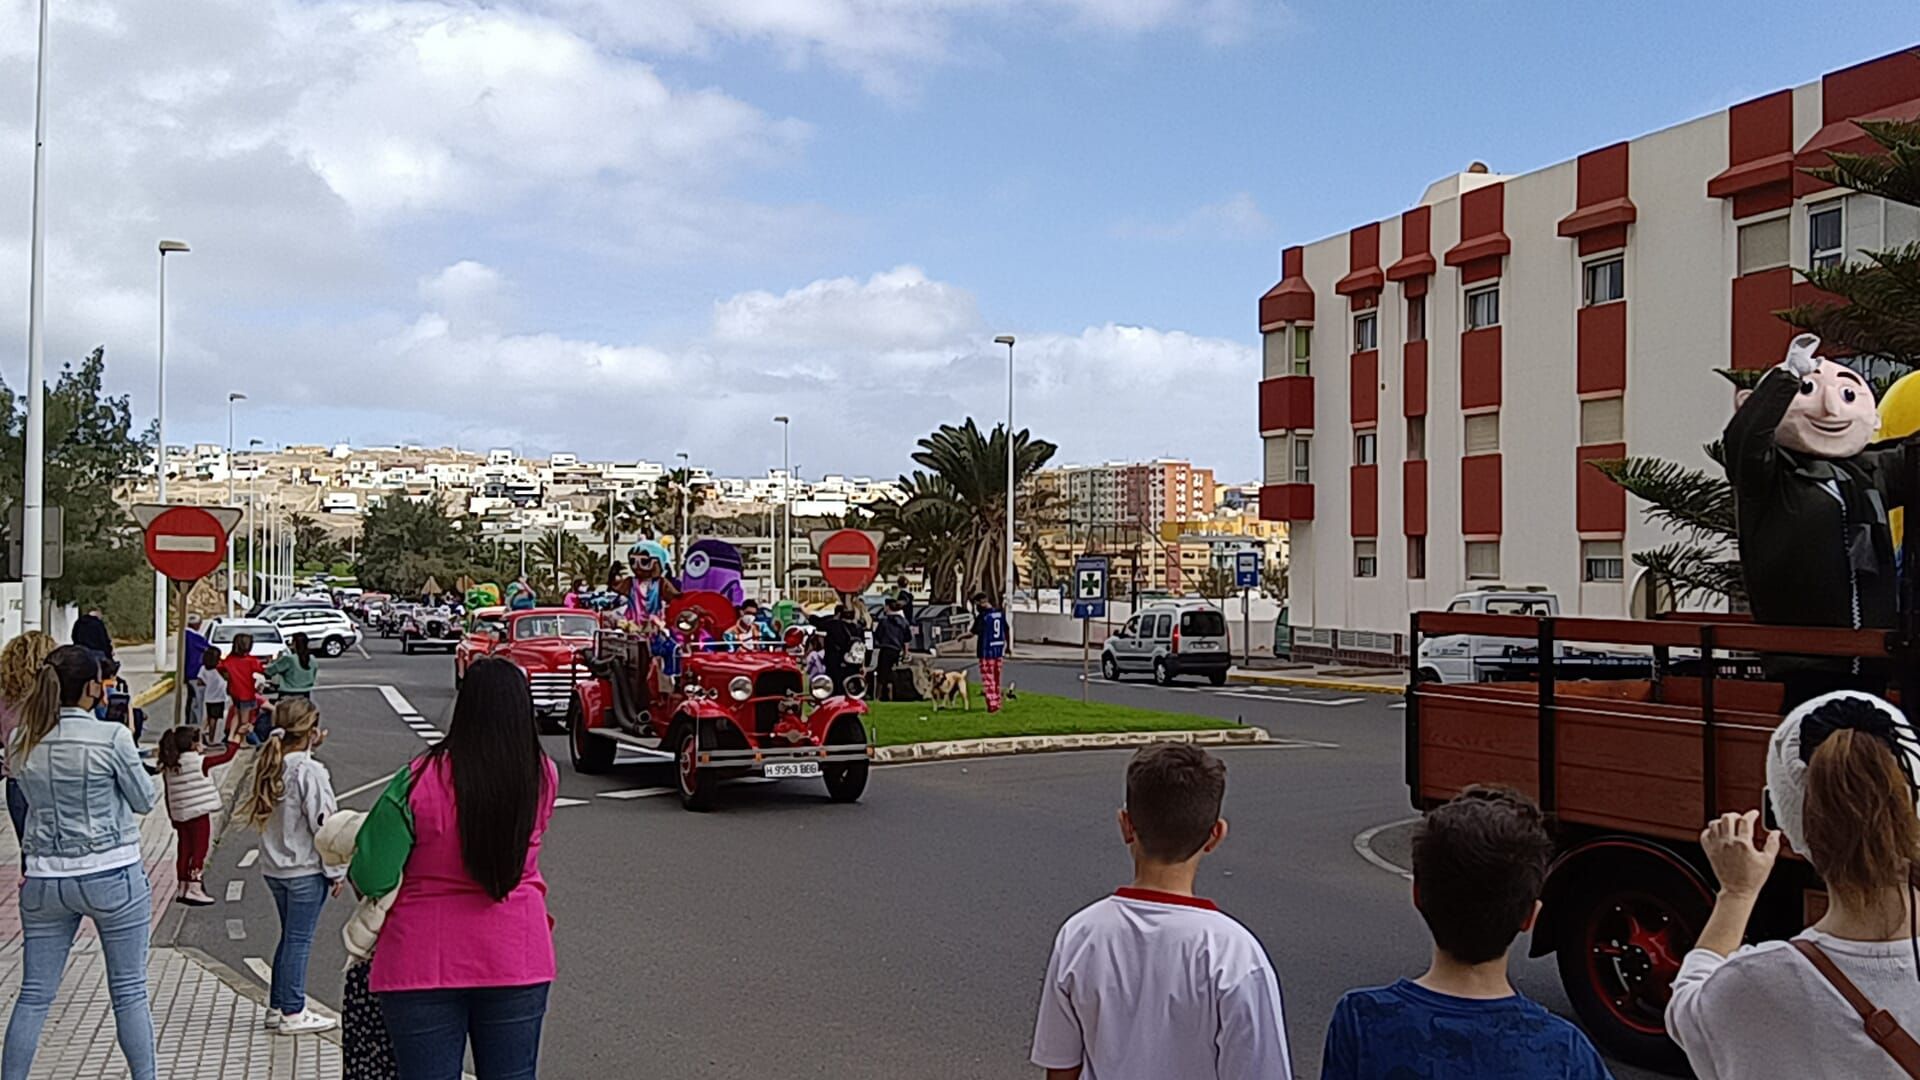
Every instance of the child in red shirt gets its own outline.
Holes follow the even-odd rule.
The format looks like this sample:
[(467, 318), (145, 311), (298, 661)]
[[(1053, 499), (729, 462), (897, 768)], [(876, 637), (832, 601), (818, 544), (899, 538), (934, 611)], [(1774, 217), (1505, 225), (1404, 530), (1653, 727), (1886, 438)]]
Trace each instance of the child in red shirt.
[(225, 680), (231, 702), (228, 732), (237, 732), (249, 724), (255, 729), (245, 737), (248, 745), (258, 745), (265, 737), (266, 733), (259, 730), (259, 703), (255, 677), (264, 677), (264, 666), (251, 653), (253, 642), (251, 635), (242, 633), (234, 638), (230, 654), (220, 662), (218, 669)]

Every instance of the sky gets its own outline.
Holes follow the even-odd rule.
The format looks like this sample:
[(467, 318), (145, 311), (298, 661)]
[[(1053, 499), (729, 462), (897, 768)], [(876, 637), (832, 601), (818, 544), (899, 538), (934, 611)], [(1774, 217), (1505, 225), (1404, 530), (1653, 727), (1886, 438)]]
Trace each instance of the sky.
[[(1016, 424), (1058, 444), (1061, 463), (1185, 456), (1237, 483), (1258, 479), (1256, 299), (1277, 280), (1279, 250), (1404, 210), (1431, 181), (1483, 159), (1497, 172), (1527, 172), (1920, 41), (1920, 5), (1856, 0), (1841, 21), (1783, 2), (1557, 4), (1203, 0), (53, 0), (48, 88), (47, 361), (50, 369), (104, 345), (109, 385), (154, 414), (158, 239), (185, 239), (194, 251), (168, 257), (168, 442), (225, 441), (228, 393), (241, 392), (237, 441), (447, 445), (660, 462), (683, 450), (717, 472), (753, 475), (780, 464), (779, 413), (792, 416), (793, 462), (802, 475), (901, 473), (918, 438), (944, 422), (1005, 417), (1007, 354), (992, 338), (1015, 334)], [(24, 383), (35, 51), (33, 0), (0, 0), (0, 379)]]

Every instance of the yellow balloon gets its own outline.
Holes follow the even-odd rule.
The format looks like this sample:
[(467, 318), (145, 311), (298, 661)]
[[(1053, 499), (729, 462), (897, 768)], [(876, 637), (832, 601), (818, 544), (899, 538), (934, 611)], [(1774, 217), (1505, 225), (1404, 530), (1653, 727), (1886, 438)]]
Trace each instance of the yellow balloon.
[[(1876, 438), (1880, 440), (1905, 438), (1920, 430), (1920, 371), (1901, 376), (1878, 401), (1880, 425)], [(1889, 515), (1895, 547), (1901, 543), (1903, 532), (1903, 511), (1896, 509)]]

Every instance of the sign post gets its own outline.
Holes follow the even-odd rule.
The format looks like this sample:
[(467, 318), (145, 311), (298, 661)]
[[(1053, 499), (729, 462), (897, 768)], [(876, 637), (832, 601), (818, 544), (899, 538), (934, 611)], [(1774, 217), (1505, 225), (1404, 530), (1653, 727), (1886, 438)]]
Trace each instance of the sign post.
[(1257, 588), (1260, 578), (1260, 552), (1251, 550), (1244, 550), (1236, 553), (1235, 564), (1236, 585), (1241, 591), (1243, 623), (1242, 641), (1243, 645), (1243, 666), (1250, 666), (1251, 659), (1250, 610), (1249, 602), (1250, 590)]
[(150, 565), (170, 580), (174, 590), (173, 610), (179, 614), (179, 623), (172, 727), (184, 724), (187, 655), (186, 636), (186, 603), (193, 584), (222, 566), (230, 533), (243, 512), (235, 507), (205, 507), (141, 503), (132, 510), (144, 529), (143, 546)]
[(1108, 590), (1109, 566), (1107, 557), (1088, 555), (1076, 558), (1074, 572), (1074, 617), (1081, 621), (1083, 644), (1082, 699), (1086, 703), (1090, 678), (1090, 621), (1105, 616)]

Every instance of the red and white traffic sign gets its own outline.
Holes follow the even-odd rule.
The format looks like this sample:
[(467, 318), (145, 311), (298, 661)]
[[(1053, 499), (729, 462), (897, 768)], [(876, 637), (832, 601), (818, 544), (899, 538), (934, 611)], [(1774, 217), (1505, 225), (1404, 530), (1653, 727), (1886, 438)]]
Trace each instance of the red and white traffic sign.
[(135, 517), (144, 525), (144, 547), (148, 561), (157, 571), (176, 582), (194, 582), (212, 573), (224, 563), (228, 534), (241, 517), (239, 508), (143, 504), (134, 508)]
[(878, 576), (880, 563), (877, 538), (880, 534), (854, 529), (841, 529), (814, 538), (821, 574), (827, 584), (842, 594), (857, 594), (863, 592)]

